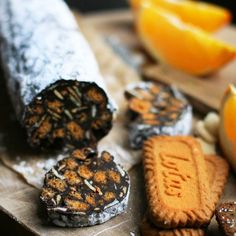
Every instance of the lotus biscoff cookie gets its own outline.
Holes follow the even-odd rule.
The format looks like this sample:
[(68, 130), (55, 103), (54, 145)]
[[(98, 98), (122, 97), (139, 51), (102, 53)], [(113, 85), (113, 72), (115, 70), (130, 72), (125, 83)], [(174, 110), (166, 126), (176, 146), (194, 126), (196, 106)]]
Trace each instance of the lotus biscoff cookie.
[(155, 225), (161, 228), (192, 227), (200, 227), (208, 224), (213, 214), (215, 204), (213, 202), (211, 198), (208, 179), (206, 168), (205, 160), (199, 144), (194, 138), (185, 136), (177, 136), (173, 137), (169, 136), (155, 136), (147, 140), (144, 144), (143, 151), (144, 175), (146, 183), (146, 190), (149, 209), (149, 217)]
[[(217, 203), (222, 193), (227, 179), (229, 167), (226, 161), (221, 158), (217, 156), (211, 155), (210, 155), (205, 156), (205, 157), (208, 176), (211, 189), (211, 195), (214, 202)], [(179, 229), (174, 229), (164, 230), (156, 227), (153, 223), (148, 220), (147, 216), (145, 216), (142, 222), (141, 227), (142, 236), (201, 236), (205, 234), (204, 230), (202, 229), (189, 229), (185, 228)]]
[(205, 158), (206, 162), (207, 172), (209, 180), (211, 192), (211, 195), (212, 201), (215, 205), (216, 206), (221, 196), (224, 189), (224, 187), (227, 181), (229, 169), (229, 166), (227, 162), (222, 158), (218, 156), (214, 155), (206, 155)]

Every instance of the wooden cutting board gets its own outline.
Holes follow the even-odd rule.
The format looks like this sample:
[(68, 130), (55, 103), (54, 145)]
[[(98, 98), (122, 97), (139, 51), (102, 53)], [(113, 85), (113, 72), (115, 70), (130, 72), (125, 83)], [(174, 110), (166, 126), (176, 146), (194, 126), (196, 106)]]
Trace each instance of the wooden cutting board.
[[(121, 215), (102, 225), (80, 229), (67, 229), (55, 227), (49, 224), (44, 219), (44, 213), (40, 207), (38, 197), (39, 191), (25, 183), (18, 175), (0, 164), (0, 210), (8, 215), (29, 231), (36, 235), (61, 235), (104, 236), (108, 235), (117, 236), (121, 235), (127, 236), (140, 235), (139, 230), (139, 224), (146, 208), (146, 202), (144, 194), (144, 186), (142, 172), (142, 166), (138, 165), (129, 172), (131, 176), (131, 193), (129, 201), (129, 206), (126, 213)], [(120, 11), (87, 16), (83, 17), (83, 21), (87, 24), (93, 25), (99, 32), (104, 39), (111, 36), (119, 39), (123, 45), (133, 52), (140, 53), (142, 52), (140, 45), (132, 26), (132, 17), (130, 11)], [(213, 90), (207, 90), (207, 96), (205, 85), (202, 85), (204, 81), (209, 82), (208, 89), (214, 85), (218, 88), (218, 84), (212, 79), (207, 80), (200, 80), (196, 78), (189, 78), (194, 82), (189, 83), (189, 87), (181, 88), (186, 92), (192, 96), (197, 96), (196, 100), (202, 98), (203, 95), (207, 98), (201, 100), (203, 104), (207, 104), (213, 108), (217, 108), (221, 94), (208, 96)], [(12, 125), (11, 116), (0, 115), (0, 129), (6, 129), (15, 134), (14, 140), (19, 140), (18, 126)], [(166, 69), (159, 65), (150, 64), (149, 67), (167, 74), (165, 79), (164, 74), (159, 79), (168, 83), (176, 82), (177, 75), (170, 68)], [(236, 199), (236, 181), (235, 176), (231, 174), (224, 194), (223, 199)], [(0, 82), (0, 105), (2, 114), (11, 112), (6, 92)], [(208, 235), (212, 235), (216, 236), (221, 235), (214, 219), (209, 228)], [(220, 72), (219, 75), (233, 79), (232, 64)], [(229, 28), (225, 32), (229, 35), (236, 30)], [(223, 83), (223, 77), (219, 80)], [(14, 152), (14, 145), (11, 150)], [(186, 80), (187, 75), (183, 75)], [(235, 39), (236, 34), (232, 35)], [(198, 93), (194, 90), (198, 89)], [(2, 76), (0, 75), (0, 81)]]

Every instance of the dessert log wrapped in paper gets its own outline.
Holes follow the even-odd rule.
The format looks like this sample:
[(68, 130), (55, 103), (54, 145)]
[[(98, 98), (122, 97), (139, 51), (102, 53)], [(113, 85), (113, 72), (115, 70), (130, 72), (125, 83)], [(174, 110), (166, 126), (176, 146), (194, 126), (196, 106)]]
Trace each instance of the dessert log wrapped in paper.
[(58, 144), (62, 145), (81, 146), (96, 144), (98, 140), (108, 133), (111, 128), (114, 108), (111, 101), (107, 95), (96, 61), (92, 52), (80, 31), (72, 14), (66, 5), (62, 0), (10, 0), (0, 0), (0, 31), (1, 53), (2, 64), (5, 71), (9, 93), (17, 116), (20, 121), (27, 131), (29, 143), (33, 146), (38, 146), (43, 147)]

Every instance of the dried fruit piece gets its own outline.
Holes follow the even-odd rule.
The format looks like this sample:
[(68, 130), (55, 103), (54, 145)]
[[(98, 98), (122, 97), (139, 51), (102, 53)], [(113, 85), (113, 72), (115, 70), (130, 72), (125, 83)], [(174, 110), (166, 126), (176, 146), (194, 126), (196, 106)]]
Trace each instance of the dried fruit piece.
[[(93, 225), (102, 223), (123, 212), (127, 207), (130, 185), (129, 175), (119, 166), (113, 161), (113, 157), (107, 152), (103, 151), (99, 157), (96, 151), (89, 148), (85, 148), (83, 149), (74, 151), (72, 156), (62, 160), (47, 173), (45, 177), (43, 189), (40, 197), (47, 210), (49, 218), (54, 224), (61, 226), (77, 227)], [(86, 157), (82, 160), (80, 159), (81, 153)]]

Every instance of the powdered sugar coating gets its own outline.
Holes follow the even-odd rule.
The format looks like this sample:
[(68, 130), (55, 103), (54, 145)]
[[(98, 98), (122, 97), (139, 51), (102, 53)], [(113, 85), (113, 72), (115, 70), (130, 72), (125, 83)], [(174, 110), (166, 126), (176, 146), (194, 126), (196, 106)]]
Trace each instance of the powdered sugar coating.
[(89, 46), (81, 33), (73, 16), (66, 5), (62, 0), (50, 0), (50, 5), (47, 0), (0, 0), (0, 26), (1, 48), (1, 55), (3, 64), (8, 77), (8, 86), (18, 116), (20, 119), (24, 111), (24, 106), (28, 105), (36, 95), (50, 85), (61, 79), (66, 80), (77, 80), (87, 82), (96, 82), (98, 86), (104, 89), (104, 85), (94, 56)]

